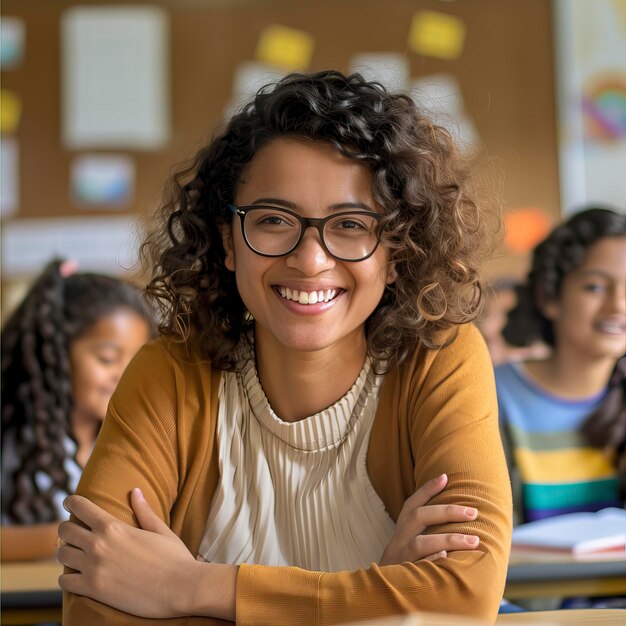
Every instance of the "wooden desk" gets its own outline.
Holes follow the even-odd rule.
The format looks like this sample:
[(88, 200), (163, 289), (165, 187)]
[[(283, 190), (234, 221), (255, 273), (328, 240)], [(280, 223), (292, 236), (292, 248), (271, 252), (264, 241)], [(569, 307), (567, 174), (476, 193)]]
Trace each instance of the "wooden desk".
[(539, 626), (564, 626), (575, 623), (579, 626), (624, 626), (626, 622), (626, 609), (580, 609), (578, 610), (543, 611), (499, 615), (495, 626), (513, 626), (520, 624)]
[(62, 593), (58, 585), (58, 578), (62, 571), (62, 566), (55, 561), (34, 561), (30, 562), (1, 563), (1, 584), (2, 624), (13, 625), (49, 622), (61, 623), (61, 611)]
[[(496, 621), (496, 626), (511, 626), (522, 625), (545, 626), (566, 626), (573, 623), (579, 626), (626, 626), (626, 610), (612, 609), (585, 609), (583, 610), (573, 610), (551, 611), (519, 613), (499, 615)], [(463, 617), (428, 614), (414, 614), (406, 616), (377, 619), (350, 625), (353, 626), (468, 626), (475, 625), (486, 626), (484, 622), (471, 620)]]
[(583, 560), (570, 557), (527, 553), (529, 554), (511, 554), (504, 597), (511, 600), (527, 598), (550, 597), (567, 597), (584, 596), (589, 597), (626, 595), (626, 559), (622, 558), (602, 560)]

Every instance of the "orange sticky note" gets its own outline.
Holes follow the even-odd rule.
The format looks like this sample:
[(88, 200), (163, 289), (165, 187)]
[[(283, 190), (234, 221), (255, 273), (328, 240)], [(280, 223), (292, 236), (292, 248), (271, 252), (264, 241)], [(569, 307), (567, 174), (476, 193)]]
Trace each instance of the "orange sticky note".
[(552, 227), (549, 219), (543, 210), (532, 208), (514, 210), (505, 214), (504, 218), (505, 222), (505, 236), (504, 241), (508, 248), (515, 253), (524, 253), (530, 251), (541, 241), (546, 237)]
[(0, 130), (2, 134), (12, 134), (16, 132), (19, 126), (22, 107), (21, 101), (18, 95), (14, 92), (9, 90), (4, 89), (0, 91)]
[(453, 59), (461, 55), (466, 33), (466, 27), (464, 22), (458, 17), (444, 13), (424, 10), (414, 14), (410, 27), (408, 43), (412, 50), (420, 54), (446, 59)]
[(261, 33), (257, 47), (256, 54), (257, 59), (268, 64), (278, 66), (287, 70), (292, 71), (307, 68), (310, 63), (314, 47), (314, 38), (307, 32), (278, 25), (273, 25), (265, 28)]

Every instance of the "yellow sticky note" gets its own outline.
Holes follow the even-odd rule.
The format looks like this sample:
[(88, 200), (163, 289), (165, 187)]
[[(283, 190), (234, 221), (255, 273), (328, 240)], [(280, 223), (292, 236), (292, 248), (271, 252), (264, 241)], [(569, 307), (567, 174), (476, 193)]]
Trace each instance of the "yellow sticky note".
[(420, 54), (446, 59), (454, 59), (460, 55), (463, 47), (466, 31), (465, 23), (457, 17), (444, 13), (432, 11), (421, 11), (414, 14), (410, 28), (408, 43), (413, 50)]
[(22, 107), (20, 99), (18, 95), (12, 91), (4, 89), (0, 91), (0, 130), (2, 134), (10, 134), (15, 133), (19, 125)]
[(280, 67), (290, 71), (307, 68), (312, 56), (314, 45), (313, 37), (307, 32), (278, 25), (272, 25), (262, 31), (257, 47), (256, 58), (262, 62)]

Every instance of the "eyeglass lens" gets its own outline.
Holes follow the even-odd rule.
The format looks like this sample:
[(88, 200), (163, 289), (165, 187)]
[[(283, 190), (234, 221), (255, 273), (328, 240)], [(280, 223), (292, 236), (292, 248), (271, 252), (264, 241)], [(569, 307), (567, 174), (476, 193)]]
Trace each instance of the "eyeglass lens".
[[(290, 252), (298, 242), (303, 226), (297, 218), (289, 213), (270, 207), (256, 207), (247, 211), (244, 220), (244, 232), (249, 245), (258, 252), (265, 255), (278, 256)], [(323, 228), (323, 241), (331, 254), (346, 260), (356, 260), (366, 257), (372, 253), (378, 242), (376, 231), (377, 220), (373, 217), (356, 213), (340, 213), (326, 221)]]

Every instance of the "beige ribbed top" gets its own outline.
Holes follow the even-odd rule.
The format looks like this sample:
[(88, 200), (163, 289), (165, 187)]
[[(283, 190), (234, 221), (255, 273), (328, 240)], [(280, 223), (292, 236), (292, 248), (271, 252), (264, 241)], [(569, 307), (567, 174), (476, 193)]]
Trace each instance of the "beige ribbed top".
[(224, 373), (220, 387), (217, 430), (219, 457), (220, 482), (213, 498), (198, 555), (210, 562), (297, 566), (310, 570), (331, 572), (369, 567), (372, 562), (378, 562), (395, 526), (371, 483), (366, 470), (366, 455), (382, 377), (375, 374), (368, 359), (355, 383), (345, 396), (327, 409), (298, 422), (283, 422), (272, 410), (259, 382), (253, 357), (239, 373)]

